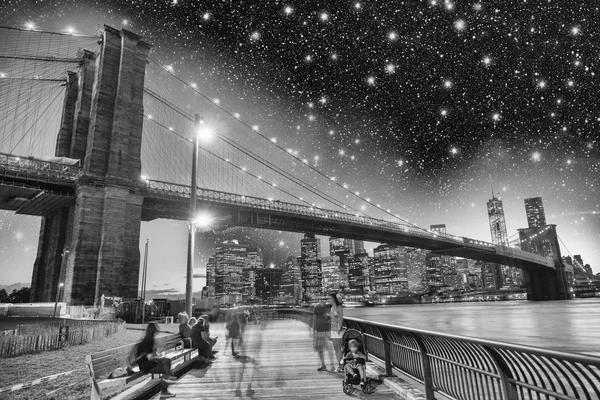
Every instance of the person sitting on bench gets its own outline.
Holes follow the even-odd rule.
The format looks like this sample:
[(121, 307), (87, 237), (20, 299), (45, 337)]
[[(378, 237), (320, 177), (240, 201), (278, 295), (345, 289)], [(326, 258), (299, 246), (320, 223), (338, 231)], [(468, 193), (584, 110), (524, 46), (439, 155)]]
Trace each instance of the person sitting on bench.
[(137, 345), (136, 360), (141, 371), (153, 374), (162, 374), (161, 379), (161, 385), (162, 391), (161, 398), (176, 397), (168, 391), (168, 385), (176, 382), (170, 377), (171, 369), (171, 359), (160, 357), (156, 354), (156, 345), (155, 336), (158, 331), (158, 325), (155, 323), (149, 323), (147, 327), (145, 335), (141, 342)]
[(202, 359), (200, 360), (209, 363), (215, 358), (212, 354), (211, 347), (209, 343), (205, 339), (204, 319), (199, 318), (196, 323), (193, 327), (191, 333), (192, 347), (198, 349), (199, 357)]

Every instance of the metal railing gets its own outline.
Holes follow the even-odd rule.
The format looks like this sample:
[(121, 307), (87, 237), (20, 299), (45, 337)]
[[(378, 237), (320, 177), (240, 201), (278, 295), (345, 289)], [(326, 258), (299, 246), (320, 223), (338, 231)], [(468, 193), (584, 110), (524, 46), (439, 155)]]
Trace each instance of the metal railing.
[(75, 165), (69, 165), (57, 162), (43, 160), (32, 157), (25, 157), (4, 153), (0, 153), (0, 176), (10, 177), (45, 182), (74, 182), (79, 175), (81, 170), (79, 166)]
[[(345, 318), (345, 327), (360, 330), (365, 336), (365, 346), (370, 357), (380, 362), (385, 368), (387, 377), (396, 374), (405, 375), (423, 384), (427, 400), (435, 399), (435, 392), (457, 400), (529, 400), (540, 399), (551, 400), (600, 399), (600, 358), (596, 357), (479, 339), (391, 325), (353, 318)], [(310, 312), (303, 310), (279, 310), (278, 316), (297, 319), (305, 323), (310, 323)]]

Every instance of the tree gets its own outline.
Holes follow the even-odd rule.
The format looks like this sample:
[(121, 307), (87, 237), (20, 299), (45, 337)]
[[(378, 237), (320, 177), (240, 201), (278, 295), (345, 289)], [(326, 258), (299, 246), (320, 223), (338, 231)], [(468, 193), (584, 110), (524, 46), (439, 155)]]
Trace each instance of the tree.
[(5, 289), (1, 289), (0, 292), (0, 303), (4, 303), (7, 302), (8, 296), (8, 294)]
[(30, 288), (26, 287), (24, 287), (18, 290), (14, 289), (12, 293), (8, 296), (7, 301), (9, 303), (28, 303), (30, 298)]

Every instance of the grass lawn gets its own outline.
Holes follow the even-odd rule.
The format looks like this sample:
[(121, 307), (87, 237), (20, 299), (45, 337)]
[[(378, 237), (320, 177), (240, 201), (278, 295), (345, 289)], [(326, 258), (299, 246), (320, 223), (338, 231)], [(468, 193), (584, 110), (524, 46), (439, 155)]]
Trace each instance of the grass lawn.
[[(0, 387), (10, 386), (27, 382), (50, 375), (73, 370), (79, 370), (71, 375), (25, 389), (9, 393), (0, 394), (0, 399), (62, 399), (89, 399), (90, 393), (90, 381), (88, 372), (85, 365), (85, 356), (89, 354), (139, 341), (143, 335), (146, 326), (128, 324), (125, 331), (92, 343), (76, 346), (72, 346), (59, 350), (27, 355), (5, 359), (0, 359)], [(179, 325), (160, 325), (161, 331), (175, 333)], [(112, 392), (107, 390), (102, 393), (106, 398), (117, 393), (122, 389), (113, 390)], [(62, 389), (48, 396), (46, 394), (58, 389)]]

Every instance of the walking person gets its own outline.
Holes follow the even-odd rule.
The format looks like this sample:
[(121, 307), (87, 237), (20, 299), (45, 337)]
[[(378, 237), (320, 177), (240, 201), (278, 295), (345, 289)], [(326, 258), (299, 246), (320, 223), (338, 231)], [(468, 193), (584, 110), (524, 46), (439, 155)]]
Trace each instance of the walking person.
[(141, 342), (137, 345), (136, 352), (136, 361), (141, 371), (148, 373), (156, 373), (161, 374), (161, 398), (175, 397), (176, 396), (168, 391), (168, 385), (174, 383), (174, 379), (170, 377), (171, 369), (171, 360), (168, 358), (159, 357), (157, 354), (157, 348), (155, 336), (158, 331), (158, 325), (155, 323), (150, 323), (147, 327), (145, 335)]
[(325, 306), (322, 303), (315, 306), (313, 313), (312, 334), (313, 338), (314, 350), (318, 353), (320, 364), (318, 371), (326, 371), (327, 369), (325, 362), (324, 353), (326, 351), (328, 352), (332, 373), (335, 369), (333, 358), (333, 352), (329, 346), (330, 332), (330, 323), (327, 315)]
[[(335, 353), (335, 358), (339, 363), (343, 356), (342, 352), (343, 344), (342, 336), (343, 330), (343, 308), (336, 293), (330, 293), (329, 298), (329, 304), (331, 305), (330, 314), (330, 336)], [(342, 366), (338, 364), (336, 372), (345, 372)]]
[(239, 341), (240, 346), (242, 342), (241, 337), (242, 332), (241, 331), (240, 315), (238, 313), (236, 309), (232, 311), (228, 311), (226, 317), (226, 329), (227, 329), (225, 349), (226, 349), (229, 341), (231, 341), (231, 346), (232, 356), (239, 357), (239, 353), (235, 351), (235, 341)]

